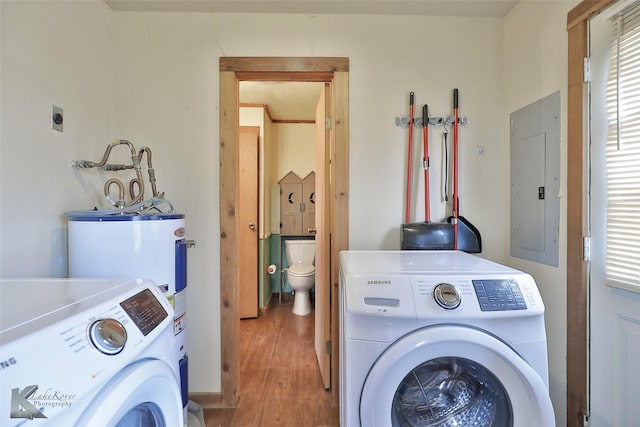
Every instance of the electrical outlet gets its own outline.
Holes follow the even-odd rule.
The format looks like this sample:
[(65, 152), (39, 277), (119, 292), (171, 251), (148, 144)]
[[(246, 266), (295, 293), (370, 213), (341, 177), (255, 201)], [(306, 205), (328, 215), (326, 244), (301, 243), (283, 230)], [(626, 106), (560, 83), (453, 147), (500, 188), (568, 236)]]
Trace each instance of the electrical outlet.
[(54, 105), (52, 105), (51, 118), (51, 128), (59, 132), (63, 132), (63, 109)]

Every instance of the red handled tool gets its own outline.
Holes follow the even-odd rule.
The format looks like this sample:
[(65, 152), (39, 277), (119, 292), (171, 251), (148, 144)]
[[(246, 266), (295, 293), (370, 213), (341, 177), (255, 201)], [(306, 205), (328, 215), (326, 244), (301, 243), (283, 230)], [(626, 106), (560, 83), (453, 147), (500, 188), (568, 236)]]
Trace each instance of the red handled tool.
[(414, 92), (410, 92), (409, 119), (408, 151), (407, 158), (407, 171), (406, 194), (405, 224), (410, 222), (411, 200), (411, 192), (412, 170), (412, 144), (413, 136), (414, 114)]

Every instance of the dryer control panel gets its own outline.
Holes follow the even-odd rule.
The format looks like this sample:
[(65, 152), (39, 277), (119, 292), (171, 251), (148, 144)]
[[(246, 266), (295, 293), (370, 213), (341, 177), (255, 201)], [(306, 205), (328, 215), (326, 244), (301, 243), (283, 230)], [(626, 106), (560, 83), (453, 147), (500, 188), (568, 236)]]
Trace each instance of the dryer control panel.
[(526, 310), (527, 307), (521, 291), (516, 281), (512, 279), (484, 279), (482, 280), (472, 280), (473, 285), (482, 311), (496, 311), (519, 310)]
[(492, 274), (454, 274), (412, 275), (411, 280), (417, 318), (462, 319), (516, 317), (538, 315), (544, 313), (544, 305), (534, 281), (530, 275), (524, 273)]

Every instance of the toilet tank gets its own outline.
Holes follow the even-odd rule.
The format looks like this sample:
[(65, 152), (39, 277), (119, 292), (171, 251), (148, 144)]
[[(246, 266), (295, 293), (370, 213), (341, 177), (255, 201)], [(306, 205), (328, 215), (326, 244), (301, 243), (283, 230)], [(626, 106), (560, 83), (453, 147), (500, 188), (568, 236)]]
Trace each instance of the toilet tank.
[(315, 240), (305, 239), (307, 240), (285, 240), (285, 252), (288, 264), (290, 265), (295, 263), (310, 264), (314, 264), (315, 258)]

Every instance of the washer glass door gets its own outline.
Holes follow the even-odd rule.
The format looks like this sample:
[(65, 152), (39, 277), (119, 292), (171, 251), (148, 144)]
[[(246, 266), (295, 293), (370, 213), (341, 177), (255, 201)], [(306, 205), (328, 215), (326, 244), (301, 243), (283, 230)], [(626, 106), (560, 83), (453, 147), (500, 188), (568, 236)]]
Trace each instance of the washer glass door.
[(184, 425), (184, 418), (179, 380), (175, 371), (165, 362), (152, 359), (143, 359), (124, 368), (105, 386), (93, 400), (74, 426), (133, 427), (175, 427)]
[(145, 402), (130, 410), (124, 416), (116, 425), (116, 427), (158, 427), (165, 426), (164, 417), (160, 408), (155, 404)]
[(502, 384), (495, 375), (478, 363), (467, 359), (455, 357), (441, 357), (423, 363), (409, 372), (401, 382), (394, 395), (392, 407), (392, 426), (441, 426), (446, 425), (487, 427), (495, 425), (504, 426), (513, 426), (512, 406), (508, 395)]
[(462, 426), (495, 427), (555, 427), (555, 417), (546, 384), (534, 369), (510, 347), (496, 338), (482, 331), (462, 326), (434, 326), (417, 330), (401, 338), (389, 346), (374, 363), (365, 380), (360, 398), (360, 422), (362, 426), (373, 427), (435, 426), (439, 427)]

